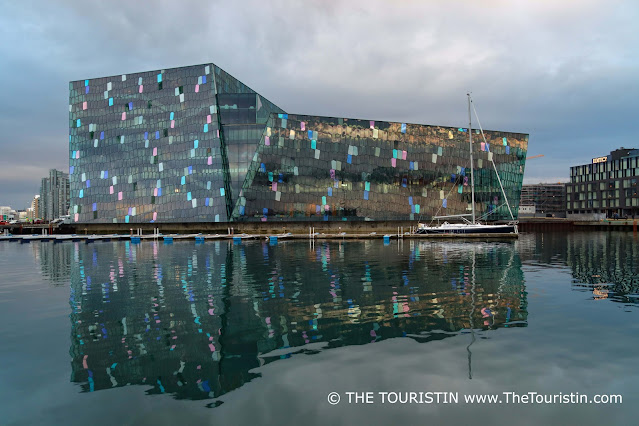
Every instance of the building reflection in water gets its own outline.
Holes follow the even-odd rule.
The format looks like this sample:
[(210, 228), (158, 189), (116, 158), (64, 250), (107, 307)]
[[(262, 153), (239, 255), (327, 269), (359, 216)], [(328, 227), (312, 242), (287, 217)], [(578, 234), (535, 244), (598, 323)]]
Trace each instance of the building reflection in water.
[(236, 244), (218, 241), (201, 244), (182, 242), (171, 245), (150, 242), (134, 245), (127, 242), (84, 244), (67, 242), (61, 250), (68, 250), (73, 261), (70, 284), (72, 381), (80, 384), (84, 392), (134, 384), (148, 385), (148, 394), (168, 393), (177, 398), (196, 399), (214, 398), (239, 387), (256, 376), (251, 370), (266, 363), (334, 347), (369, 344), (402, 335), (420, 342), (441, 339), (471, 330), (475, 331), (527, 325), (527, 301), (520, 258), (514, 243), (443, 243), (406, 241), (385, 246), (379, 241), (349, 242), (281, 242), (275, 245), (259, 242)]
[(590, 293), (594, 300), (608, 299), (612, 301), (636, 306), (639, 301), (639, 235), (630, 232), (612, 231), (610, 232), (555, 232), (522, 234), (518, 242), (518, 247), (523, 264), (540, 267), (569, 267), (573, 278), (572, 285), (573, 290)]
[(34, 258), (40, 264), (42, 276), (55, 286), (61, 286), (66, 285), (69, 281), (73, 259), (73, 252), (68, 244), (60, 244), (52, 242), (47, 242), (41, 243), (37, 242), (34, 244), (29, 244)]
[(566, 242), (566, 260), (572, 271), (573, 279), (573, 288), (577, 290), (591, 292), (594, 299), (609, 299), (615, 302), (638, 304), (639, 300), (639, 242), (636, 236), (629, 233), (614, 232), (591, 234), (582, 233), (572, 234)]

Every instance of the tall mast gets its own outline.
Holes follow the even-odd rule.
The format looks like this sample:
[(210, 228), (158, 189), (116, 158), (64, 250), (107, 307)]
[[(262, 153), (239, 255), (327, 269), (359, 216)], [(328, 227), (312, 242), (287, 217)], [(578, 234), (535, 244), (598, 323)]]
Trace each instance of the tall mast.
[(469, 135), (469, 140), (470, 162), (471, 184), (471, 194), (472, 216), (472, 224), (475, 224), (475, 207), (474, 200), (475, 196), (474, 187), (474, 174), (473, 170), (474, 166), (473, 161), (472, 136), (471, 108), (471, 102), (470, 93), (467, 93), (468, 101), (468, 107), (469, 125), (468, 129)]

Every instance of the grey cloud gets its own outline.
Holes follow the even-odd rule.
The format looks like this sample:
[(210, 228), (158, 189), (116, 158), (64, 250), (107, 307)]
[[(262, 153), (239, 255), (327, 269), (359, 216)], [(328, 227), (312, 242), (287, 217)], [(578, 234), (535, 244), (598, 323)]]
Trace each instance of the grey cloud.
[[(526, 181), (568, 175), (568, 166), (583, 162), (623, 145), (632, 145), (635, 133), (631, 125), (639, 103), (639, 88), (635, 78), (639, 66), (634, 52), (639, 40), (634, 24), (639, 16), (639, 7), (631, 1), (510, 2), (506, 1), (400, 2), (371, 1), (329, 2), (258, 1), (232, 2), (181, 1), (137, 2), (124, 1), (94, 2), (65, 0), (61, 2), (26, 1), (10, 3), (0, 21), (0, 34), (6, 42), (0, 48), (0, 77), (11, 82), (0, 97), (3, 131), (0, 142), (3, 151), (11, 151), (12, 160), (1, 162), (9, 170), (33, 163), (32, 147), (55, 167), (66, 169), (68, 131), (67, 116), (68, 81), (131, 72), (209, 62), (217, 64), (289, 112), (460, 126), (466, 124), (465, 92), (472, 89), (484, 128), (530, 133), (529, 155), (542, 154), (546, 156), (527, 166)], [(21, 204), (33, 195), (15, 198), (2, 190), (0, 204)]]

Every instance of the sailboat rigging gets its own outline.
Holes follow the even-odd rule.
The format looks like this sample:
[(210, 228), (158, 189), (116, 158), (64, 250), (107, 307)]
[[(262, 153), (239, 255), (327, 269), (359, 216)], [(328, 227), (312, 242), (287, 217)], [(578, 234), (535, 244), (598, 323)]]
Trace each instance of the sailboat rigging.
[[(470, 170), (471, 184), (471, 214), (464, 214), (441, 216), (434, 216), (432, 219), (461, 218), (465, 223), (452, 223), (444, 222), (443, 224), (434, 226), (419, 223), (416, 233), (419, 234), (481, 234), (485, 233), (518, 234), (517, 224), (509, 204), (500, 178), (496, 166), (491, 159), (498, 181), (512, 220), (509, 224), (497, 225), (482, 224), (476, 220), (475, 203), (474, 166), (473, 152), (471, 107), (472, 101), (468, 92), (468, 109), (469, 125), (468, 129), (469, 137)], [(486, 142), (485, 136), (473, 104), (472, 106), (477, 119), (484, 142)], [(471, 215), (472, 219), (470, 222), (466, 217)]]

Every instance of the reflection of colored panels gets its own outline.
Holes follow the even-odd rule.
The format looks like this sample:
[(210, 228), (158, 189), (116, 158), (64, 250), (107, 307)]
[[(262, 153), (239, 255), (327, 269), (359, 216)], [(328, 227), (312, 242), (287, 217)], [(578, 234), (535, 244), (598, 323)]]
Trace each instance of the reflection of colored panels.
[[(487, 329), (508, 326), (524, 326), (527, 318), (524, 282), (518, 253), (511, 244), (479, 249), (474, 244), (454, 247), (447, 244), (407, 242), (400, 246), (388, 238), (389, 247), (380, 241), (333, 243), (318, 243), (309, 251), (307, 243), (293, 241), (277, 244), (257, 242), (236, 245), (218, 240), (196, 245), (189, 241), (166, 245), (145, 241), (139, 244), (62, 245), (48, 246), (42, 250), (69, 250), (66, 256), (51, 256), (51, 252), (42, 252), (42, 261), (53, 267), (63, 259), (71, 284), (71, 327), (72, 381), (81, 383), (84, 390), (98, 390), (138, 383), (151, 387), (151, 393), (171, 393), (181, 398), (198, 399), (225, 394), (255, 377), (249, 372), (263, 362), (279, 361), (306, 344), (318, 342), (339, 342), (339, 346), (363, 344), (404, 335), (423, 343), (430, 341), (433, 329), (454, 332), (473, 327)], [(400, 286), (384, 285), (394, 279)]]

